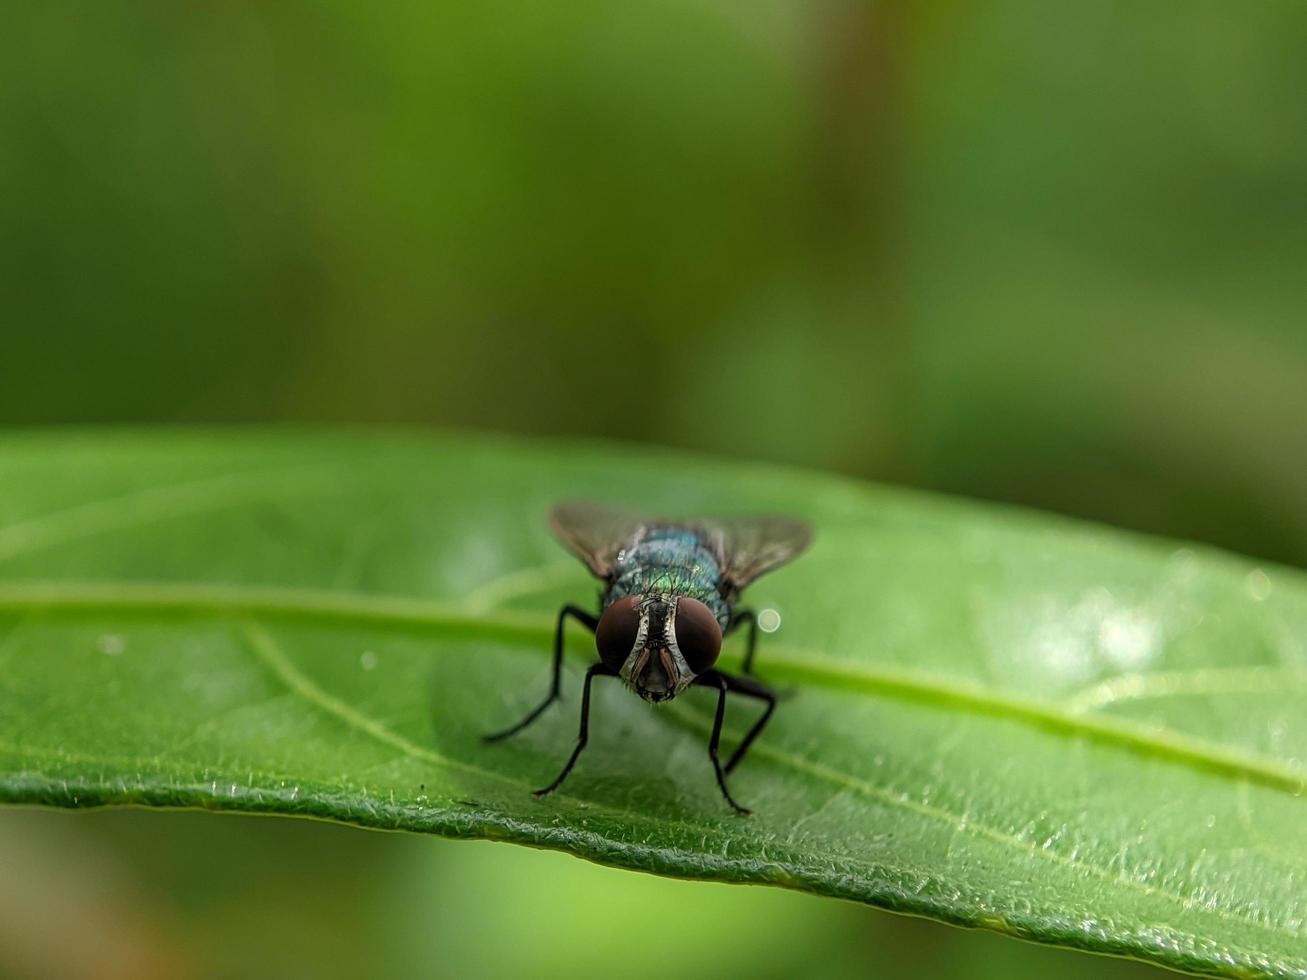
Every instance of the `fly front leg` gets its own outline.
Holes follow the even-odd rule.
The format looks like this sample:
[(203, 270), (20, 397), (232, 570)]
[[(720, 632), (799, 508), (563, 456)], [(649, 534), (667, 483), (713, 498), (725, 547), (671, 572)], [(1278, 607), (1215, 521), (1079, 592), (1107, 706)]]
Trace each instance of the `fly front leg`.
[(740, 815), (747, 816), (751, 811), (739, 805), (730, 794), (725, 779), (726, 771), (721, 764), (719, 756), (719, 743), (724, 720), (726, 700), (729, 688), (729, 682), (727, 676), (714, 670), (710, 670), (695, 678), (694, 685), (716, 688), (719, 692), (716, 710), (709, 745), (709, 753), (721, 793), (730, 806)]
[(484, 736), (482, 740), (486, 743), (495, 743), (517, 734), (538, 718), (548, 706), (560, 697), (561, 674), (564, 650), (564, 627), (566, 619), (570, 616), (578, 621), (593, 633), (597, 627), (598, 619), (574, 605), (566, 605), (560, 610), (557, 621), (554, 639), (551, 688), (545, 699), (519, 722), (506, 730)]
[(756, 650), (758, 627), (756, 614), (751, 610), (746, 609), (733, 612), (726, 631), (728, 635), (747, 625), (749, 629), (745, 655), (742, 670), (744, 674), (752, 674), (753, 662)]
[(771, 718), (777, 703), (777, 695), (767, 687), (755, 679), (721, 674), (729, 690), (744, 696), (763, 701), (766, 705), (764, 712), (747, 733), (725, 766), (725, 771), (728, 775), (742, 760), (750, 747)]
[(617, 672), (602, 663), (596, 663), (587, 670), (584, 682), (578, 740), (565, 766), (555, 780), (545, 788), (534, 791), (533, 796), (542, 797), (556, 790), (569, 774), (588, 741), (588, 718), (590, 703), (591, 684), (594, 676), (617, 676)]

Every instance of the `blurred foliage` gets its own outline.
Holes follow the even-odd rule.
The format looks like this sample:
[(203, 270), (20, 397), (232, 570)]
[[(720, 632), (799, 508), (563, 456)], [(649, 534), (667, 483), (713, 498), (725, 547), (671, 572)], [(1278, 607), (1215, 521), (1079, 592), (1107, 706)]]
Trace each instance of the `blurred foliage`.
[[(764, 0), (442, 4), (415, 3), (51, 3), (6, 8), (0, 66), (0, 422), (352, 421), (466, 425), (528, 433), (594, 433), (762, 457), (1051, 508), (1307, 564), (1307, 461), (1299, 424), (1307, 414), (1307, 58), (1307, 8), (1296, 0), (1078, 3), (1007, 0), (967, 9), (941, 3)], [(325, 848), (382, 848), (377, 838), (281, 828), (313, 865)], [(444, 844), (386, 842), (398, 854), (472, 854)], [(238, 856), (246, 838), (222, 823), (213, 845)]]
[(334, 420), (457, 424), (524, 432), (601, 434), (771, 458), (1036, 505), (1223, 544), (1266, 557), (1307, 563), (1307, 469), (1298, 422), (1307, 412), (1307, 99), (1307, 7), (1285, 0), (1239, 9), (1218, 1), (1091, 4), (1010, 0), (962, 11), (952, 5), (774, 0), (359, 5), (351, 2), (74, 5), (59, 1), (11, 9), (0, 42), (0, 290), (5, 319), (0, 418), (9, 422)]

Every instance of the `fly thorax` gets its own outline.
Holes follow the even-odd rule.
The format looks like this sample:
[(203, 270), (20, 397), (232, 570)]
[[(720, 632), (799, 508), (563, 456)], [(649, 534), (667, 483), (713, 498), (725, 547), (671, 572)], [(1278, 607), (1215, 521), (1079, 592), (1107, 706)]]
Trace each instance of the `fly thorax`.
[(640, 618), (635, 643), (620, 671), (621, 678), (643, 698), (652, 702), (670, 700), (690, 685), (694, 677), (677, 644), (675, 623), (677, 604), (677, 596), (660, 593), (645, 595), (640, 602)]

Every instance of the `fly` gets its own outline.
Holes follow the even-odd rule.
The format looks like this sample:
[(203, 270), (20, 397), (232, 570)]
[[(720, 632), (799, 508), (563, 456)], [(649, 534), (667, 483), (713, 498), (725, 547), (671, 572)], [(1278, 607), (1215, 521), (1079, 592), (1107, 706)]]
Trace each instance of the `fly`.
[[(552, 684), (546, 698), (514, 726), (484, 738), (495, 743), (523, 731), (559, 698), (565, 622), (570, 616), (594, 633), (599, 661), (588, 668), (583, 685), (579, 739), (557, 779), (533, 794), (540, 798), (556, 790), (570, 773), (587, 742), (591, 682), (597, 676), (618, 677), (639, 696), (651, 703), (667, 702), (691, 686), (709, 687), (719, 693), (708, 749), (720, 789), (727, 802), (740, 814), (750, 813), (731, 797), (725, 781), (771, 718), (777, 695), (752, 675), (758, 628), (754, 612), (737, 608), (740, 592), (758, 577), (798, 556), (811, 542), (811, 528), (799, 521), (776, 516), (714, 521), (674, 521), (643, 518), (591, 502), (567, 502), (554, 507), (549, 520), (556, 535), (602, 582), (598, 617), (570, 603), (560, 610), (554, 635)], [(718, 751), (728, 692), (764, 702), (765, 710), (723, 766)], [(746, 626), (749, 632), (741, 676), (715, 669), (724, 636)]]

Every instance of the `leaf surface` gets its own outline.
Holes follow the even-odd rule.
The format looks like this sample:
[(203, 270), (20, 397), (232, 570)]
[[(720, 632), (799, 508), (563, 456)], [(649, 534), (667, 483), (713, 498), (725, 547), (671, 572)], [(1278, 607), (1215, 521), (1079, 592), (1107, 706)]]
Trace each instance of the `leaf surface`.
[[(239, 810), (318, 817), (371, 827), (512, 840), (655, 873), (784, 885), (1045, 941), (1225, 975), (1307, 975), (1307, 580), (1301, 573), (1041, 515), (867, 486), (834, 477), (607, 445), (357, 434), (11, 434), (0, 440), (0, 800), (77, 807), (130, 804)], [(511, 742), (484, 747), (478, 736), (516, 720), (545, 693), (553, 618), (562, 602), (594, 603), (595, 581), (550, 538), (544, 517), (555, 500), (581, 496), (674, 516), (791, 512), (817, 528), (812, 551), (749, 589), (746, 604), (778, 613), (781, 629), (760, 639), (759, 674), (789, 694), (731, 786), (754, 816), (740, 819), (720, 799), (705, 750), (713, 695), (699, 690), (654, 710), (614, 683), (596, 682), (590, 746), (560, 792), (538, 801), (528, 792), (553, 778), (575, 740), (581, 669), (594, 656), (587, 635), (571, 635), (563, 703)], [(733, 740), (757, 710), (744, 701), (727, 712)], [(724, 665), (739, 664), (740, 637), (729, 638)]]

